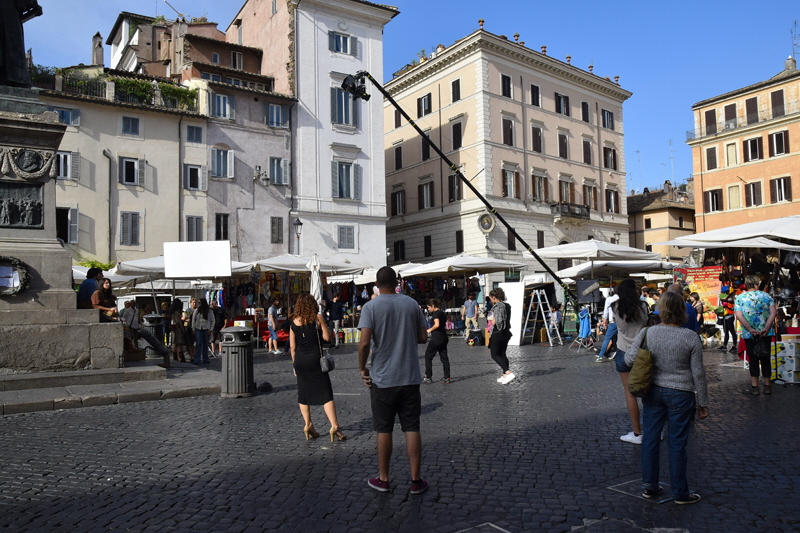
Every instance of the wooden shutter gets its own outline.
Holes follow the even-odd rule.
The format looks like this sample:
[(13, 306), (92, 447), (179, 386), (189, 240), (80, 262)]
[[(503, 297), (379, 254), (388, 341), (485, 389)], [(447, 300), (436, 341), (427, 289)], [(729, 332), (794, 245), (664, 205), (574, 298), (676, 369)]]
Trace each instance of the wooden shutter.
[(227, 95), (228, 109), (229, 113), (228, 114), (228, 118), (232, 120), (235, 120), (235, 100), (234, 96), (230, 95), (228, 97)]
[(399, 191), (395, 192), (393, 192), (391, 196), (391, 216), (397, 216), (398, 214)]
[(71, 125), (75, 127), (76, 127), (80, 126), (80, 109), (72, 109), (71, 116)]
[(749, 145), (747, 140), (746, 140), (744, 141), (743, 142), (743, 162), (749, 162), (750, 160)]
[(589, 110), (589, 106), (588, 102), (582, 102), (581, 106), (582, 116), (582, 120), (585, 122), (590, 122)]
[(705, 125), (706, 135), (714, 134), (717, 132), (716, 115), (716, 110), (713, 109), (705, 111)]
[[(352, 126), (357, 127), (359, 126), (359, 117), (360, 99), (351, 99)], [(350, 98), (349, 94), (345, 97)]]
[(705, 191), (703, 194), (703, 212), (707, 213), (710, 212), (710, 203), (711, 205), (710, 196), (710, 191)]
[(752, 190), (751, 184), (745, 184), (745, 201), (746, 207), (748, 207), (752, 206), (752, 200), (751, 188)]
[(514, 190), (515, 194), (514, 197), (518, 199), (521, 199), (521, 181), (519, 172), (515, 172), (514, 175)]
[(618, 170), (617, 155), (617, 153), (615, 149), (611, 149), (612, 161), (612, 167), (614, 170)]
[(333, 160), (331, 169), (332, 169), (332, 198), (339, 198), (338, 168), (338, 162)]
[(335, 51), (335, 32), (331, 31), (328, 32), (329, 50), (331, 51)]
[(81, 157), (79, 152), (71, 152), (71, 162), (70, 179), (75, 180), (80, 180), (80, 175)]
[(541, 104), (540, 99), (540, 91), (539, 87), (535, 85), (531, 85), (531, 104), (534, 106), (540, 107)]
[(562, 113), (562, 104), (561, 99), (559, 93), (556, 92), (554, 96), (555, 102), (555, 112), (558, 113)]
[(789, 131), (788, 129), (783, 132), (784, 140), (784, 153), (789, 155), (790, 151), (789, 136)]
[(357, 52), (358, 50), (358, 41), (356, 37), (355, 36), (351, 36), (349, 37), (350, 41), (350, 54), (348, 54), (355, 57), (359, 54)]
[(591, 165), (591, 144), (589, 141), (585, 140), (583, 142), (583, 163)]
[(748, 125), (758, 122), (758, 109), (757, 96), (746, 100), (745, 102), (746, 122)]
[(285, 158), (281, 158), (281, 185), (288, 185), (289, 183), (290, 164), (289, 159)]
[(69, 226), (68, 243), (78, 243), (79, 239), (79, 213), (78, 208), (69, 208)]
[(532, 129), (532, 148), (534, 152), (542, 153), (542, 130), (538, 127), (534, 126)]
[(357, 200), (361, 200), (361, 165), (353, 163), (352, 167), (353, 171), (353, 198)]
[(453, 150), (460, 149), (462, 146), (463, 137), (462, 134), (462, 123), (459, 122), (453, 125), (452, 130), (452, 134)]
[(769, 179), (770, 193), (770, 203), (774, 203), (773, 204), (777, 202), (777, 180), (773, 179), (771, 179), (770, 181)]
[(791, 178), (787, 177), (782, 179), (786, 180), (785, 181), (785, 194), (786, 198), (784, 198), (788, 201), (792, 201), (792, 195)]
[(776, 117), (782, 116), (785, 114), (784, 105), (784, 97), (783, 90), (778, 90), (771, 93), (771, 97), (772, 111), (773, 118)]
[(774, 157), (775, 153), (775, 134), (769, 134), (768, 137), (768, 149), (769, 157)]
[(575, 185), (573, 182), (569, 182), (569, 203), (575, 203)]
[(216, 149), (211, 149), (210, 156), (210, 172), (212, 176), (218, 176), (217, 162), (218, 150)]
[(280, 106), (281, 112), (281, 127), (284, 128), (289, 128), (289, 106), (287, 105), (282, 105)]
[(759, 183), (754, 183), (753, 186), (753, 199), (754, 205), (763, 205), (761, 190), (761, 184)]
[(395, 110), (394, 117), (395, 115), (395, 128), (399, 128), (401, 125), (402, 116), (400, 111), (399, 110)]
[(420, 210), (424, 209), (424, 203), (423, 199), (424, 189), (424, 185), (419, 183), (418, 188), (418, 210)]
[(418, 98), (417, 101), (417, 117), (420, 118), (423, 116), (423, 98)]
[(227, 150), (227, 178), (234, 178), (235, 154), (233, 150)]
[(763, 138), (758, 136), (757, 140), (758, 154), (759, 159), (763, 159), (763, 152), (764, 154), (763, 147)]
[(118, 163), (117, 167), (118, 171), (118, 182), (120, 183), (124, 183), (124, 159), (121, 157), (118, 158)]
[(541, 248), (545, 247), (545, 239), (544, 231), (541, 230), (537, 230), (537, 248)]
[(137, 247), (140, 243), (140, 218), (139, 213), (130, 213), (130, 244)]
[(204, 165), (200, 167), (200, 175), (199, 177), (201, 181), (201, 191), (208, 191), (208, 167)]
[(435, 186), (433, 181), (432, 181), (427, 184), (430, 190), (430, 207), (434, 207), (435, 205)]
[(706, 152), (707, 166), (707, 170), (713, 170), (717, 168), (716, 149), (715, 147), (707, 148)]
[(337, 89), (332, 87), (330, 90), (331, 96), (331, 122), (335, 124), (338, 123), (337, 108)]
[(183, 188), (186, 189), (190, 189), (190, 172), (189, 165), (184, 163), (183, 168)]
[(147, 186), (147, 179), (146, 181), (147, 173), (147, 168), (146, 159), (142, 158), (138, 160), (137, 176), (136, 185), (146, 188)]
[(564, 101), (564, 107), (563, 111), (565, 116), (570, 116), (570, 106), (569, 97), (565, 95), (564, 97), (563, 95)]
[(617, 213), (621, 213), (620, 196), (619, 191), (613, 191), (615, 206), (614, 212)]
[(724, 116), (726, 125), (726, 129), (732, 125), (735, 126), (736, 116), (736, 104), (732, 103), (724, 107)]

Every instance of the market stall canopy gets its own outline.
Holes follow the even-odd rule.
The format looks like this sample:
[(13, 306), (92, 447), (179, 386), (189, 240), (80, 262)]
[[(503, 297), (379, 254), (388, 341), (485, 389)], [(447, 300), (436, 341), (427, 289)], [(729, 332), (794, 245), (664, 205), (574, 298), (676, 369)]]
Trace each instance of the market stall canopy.
[[(248, 264), (263, 272), (309, 272), (310, 268), (306, 265), (311, 261), (311, 257), (286, 254), (275, 257), (256, 261)], [(319, 271), (323, 273), (350, 274), (358, 274), (362, 272), (365, 267), (349, 263), (333, 261), (332, 260), (319, 258)]]
[[(365, 285), (371, 283), (375, 283), (378, 269), (372, 268), (368, 268), (358, 275), (347, 275), (327, 276), (327, 283), (349, 283), (351, 281), (357, 285)], [(391, 266), (399, 276), (403, 276), (403, 274), (406, 270), (420, 266), (420, 263), (403, 263), (405, 264)]]
[(683, 241), (726, 242), (756, 237), (781, 238), (795, 241), (800, 240), (800, 215), (794, 215), (770, 220), (754, 222), (741, 225), (718, 229), (677, 238), (676, 240)]
[(472, 256), (464, 254), (454, 256), (430, 263), (411, 268), (403, 272), (403, 277), (450, 274), (451, 273), (486, 273), (499, 272), (509, 270), (519, 270), (528, 266), (524, 263), (486, 257)]
[(736, 248), (767, 248), (780, 249), (794, 251), (800, 251), (800, 246), (791, 245), (772, 240), (765, 237), (753, 237), (751, 238), (742, 239), (723, 242), (709, 242), (689, 240), (683, 238), (657, 243), (655, 245), (668, 245), (677, 247), (706, 249), (715, 248), (725, 248), (729, 247)]
[(585, 278), (610, 277), (619, 277), (634, 273), (643, 273), (672, 270), (681, 264), (677, 262), (638, 260), (632, 261), (596, 261), (583, 263), (566, 269), (561, 270), (556, 273), (560, 278), (581, 279)]
[[(164, 260), (162, 255), (157, 257), (147, 258), (143, 259), (119, 262), (116, 267), (115, 272), (119, 275), (142, 275), (163, 276), (165, 271)], [(245, 274), (251, 271), (251, 264), (231, 261), (231, 272), (235, 274)]]
[[(588, 240), (537, 249), (536, 254), (543, 259), (571, 259), (600, 260), (604, 259), (613, 260), (644, 260), (659, 261), (663, 258), (659, 253), (651, 252), (636, 248), (613, 244), (598, 240), (592, 239)], [(524, 257), (532, 258), (531, 253), (523, 252)]]

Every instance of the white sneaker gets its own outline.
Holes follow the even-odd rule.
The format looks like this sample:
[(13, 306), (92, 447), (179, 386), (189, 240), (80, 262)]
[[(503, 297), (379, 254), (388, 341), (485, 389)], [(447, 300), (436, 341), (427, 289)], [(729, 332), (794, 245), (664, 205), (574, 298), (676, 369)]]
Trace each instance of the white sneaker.
[(504, 373), (501, 377), (496, 380), (499, 383), (503, 383), (506, 377), (506, 376)]
[(631, 443), (642, 445), (642, 435), (635, 435), (634, 432), (630, 432), (620, 437), (620, 440)]
[(505, 374), (498, 382), (502, 384), (507, 384), (511, 381), (517, 377), (512, 373), (508, 373), (510, 374)]

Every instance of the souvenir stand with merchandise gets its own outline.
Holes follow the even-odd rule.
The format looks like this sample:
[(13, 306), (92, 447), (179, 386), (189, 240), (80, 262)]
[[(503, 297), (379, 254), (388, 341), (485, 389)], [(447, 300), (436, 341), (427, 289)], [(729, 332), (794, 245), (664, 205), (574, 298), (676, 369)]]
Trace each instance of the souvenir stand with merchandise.
[(464, 335), (465, 325), (461, 315), (461, 307), (469, 294), (474, 294), (477, 301), (481, 301), (483, 290), (480, 276), (467, 277), (462, 274), (447, 276), (416, 276), (402, 279), (399, 286), (401, 292), (416, 300), (424, 309), (429, 299), (438, 299), (441, 303), (441, 307), (446, 316), (446, 330), (448, 335)]

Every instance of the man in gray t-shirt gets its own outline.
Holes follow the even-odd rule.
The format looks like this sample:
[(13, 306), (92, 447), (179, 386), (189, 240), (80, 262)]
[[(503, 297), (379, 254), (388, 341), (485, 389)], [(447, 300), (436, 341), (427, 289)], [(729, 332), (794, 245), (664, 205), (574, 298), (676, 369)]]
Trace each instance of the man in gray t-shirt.
[[(428, 482), (420, 478), (421, 452), (420, 419), (421, 409), (420, 385), (421, 379), (417, 345), (427, 343), (427, 323), (418, 304), (407, 296), (395, 293), (396, 277), (394, 270), (384, 266), (377, 273), (377, 285), (381, 294), (363, 306), (359, 323), (361, 338), (358, 349), (359, 366), (364, 384), (369, 387), (374, 429), (377, 433), (379, 477), (370, 479), (367, 484), (377, 491), (386, 492), (390, 491), (389, 468), (392, 450), (392, 434), (395, 418), (399, 417), (401, 428), (405, 434), (411, 473), (411, 494), (420, 494), (428, 488)], [(372, 353), (371, 367), (367, 370), (366, 365), (371, 349)]]

